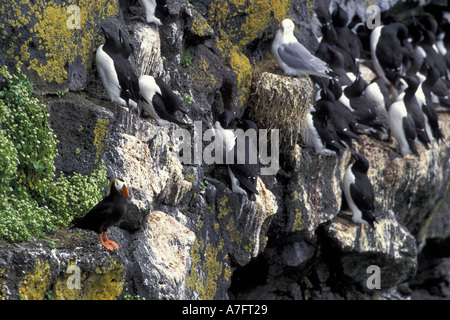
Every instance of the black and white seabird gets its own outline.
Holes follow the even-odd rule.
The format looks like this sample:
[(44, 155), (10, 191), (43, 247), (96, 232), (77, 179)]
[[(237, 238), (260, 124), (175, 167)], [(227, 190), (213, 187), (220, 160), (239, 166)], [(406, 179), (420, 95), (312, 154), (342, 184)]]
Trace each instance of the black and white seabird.
[(142, 104), (141, 104), (144, 111), (150, 115), (160, 126), (164, 126), (171, 122), (180, 125), (186, 125), (188, 124), (177, 119), (174, 114), (178, 111), (185, 113), (183, 109), (181, 100), (164, 81), (149, 75), (143, 75), (139, 77), (139, 88)]
[[(232, 191), (241, 194), (248, 196), (248, 199), (252, 201), (256, 200), (255, 194), (258, 194), (257, 187), (257, 183), (259, 168), (259, 158), (255, 140), (257, 136), (258, 130), (256, 124), (252, 121), (239, 119), (233, 111), (226, 110), (219, 115), (214, 125), (214, 134), (222, 141), (223, 149), (223, 160), (226, 165), (230, 179)], [(250, 128), (254, 132), (248, 131)]]
[(377, 110), (371, 103), (363, 94), (366, 87), (366, 84), (362, 78), (358, 69), (355, 80), (352, 84), (348, 86), (343, 89), (343, 94), (340, 99), (352, 112), (355, 116), (359, 123), (372, 128), (382, 137), (387, 131), (387, 125), (384, 118), (378, 114)]
[(444, 136), (439, 126), (438, 115), (432, 103), (431, 93), (433, 85), (439, 77), (439, 73), (437, 69), (433, 67), (426, 65), (426, 68), (428, 72), (427, 75), (426, 80), (420, 84), (415, 94), (418, 103), (423, 113), (425, 118), (425, 122), (427, 133), (429, 138), (438, 141), (444, 140)]
[(378, 26), (372, 30), (370, 39), (371, 53), (373, 65), (376, 72), (379, 76), (383, 77), (387, 83), (391, 83), (397, 86), (398, 84), (398, 74), (402, 74), (403, 53), (402, 42), (407, 38), (408, 30), (404, 24), (398, 22), (387, 25)]
[(120, 55), (121, 56), (114, 59), (115, 63), (115, 67), (119, 74), (119, 83), (121, 87), (121, 98), (125, 100), (128, 106), (132, 108), (137, 108), (137, 104), (140, 98), (139, 93), (139, 87), (138, 78), (129, 60), (128, 59), (133, 51), (133, 47), (131, 45), (122, 34), (122, 32), (119, 28)]
[(97, 233), (101, 244), (109, 250), (120, 249), (117, 243), (108, 239), (107, 232), (108, 228), (119, 222), (126, 214), (128, 209), (128, 202), (129, 192), (124, 181), (114, 177), (110, 182), (108, 189), (107, 196), (90, 210), (85, 216), (76, 218), (73, 221), (73, 227), (84, 229), (91, 230)]
[(146, 19), (145, 19), (148, 24), (153, 23), (157, 25), (162, 25), (162, 23), (160, 19), (155, 16), (157, 5), (157, 4), (156, 0), (139, 0), (139, 2), (144, 9)]
[(416, 144), (417, 135), (415, 126), (414, 121), (411, 114), (408, 113), (404, 100), (400, 98), (391, 105), (388, 114), (388, 121), (390, 129), (391, 135), (397, 140), (400, 154), (403, 155), (411, 153), (418, 156)]
[(316, 2), (317, 6), (313, 13), (313, 16), (311, 20), (311, 26), (312, 30), (315, 35), (318, 42), (320, 42), (323, 35), (322, 34), (322, 27), (328, 23), (331, 23), (331, 16), (329, 8), (330, 6), (330, 1), (328, 0), (319, 0), (317, 1)]
[(369, 135), (377, 131), (369, 126), (368, 126), (358, 122), (357, 117), (353, 114), (352, 109), (348, 107), (350, 102), (346, 98), (346, 105), (340, 100), (342, 96), (342, 88), (334, 78), (329, 81), (328, 89), (333, 93), (335, 100), (334, 99), (335, 111), (341, 116), (346, 119), (352, 130), (354, 132), (358, 134), (364, 134)]
[(125, 48), (125, 43), (116, 37), (111, 36), (103, 27), (101, 27), (105, 36), (105, 44), (99, 46), (96, 53), (96, 60), (98, 73), (102, 83), (109, 96), (111, 101), (120, 105), (133, 108), (137, 108), (138, 94), (138, 79), (128, 59), (125, 58), (128, 49)]
[(336, 30), (337, 36), (337, 46), (348, 53), (355, 62), (358, 63), (361, 56), (362, 44), (359, 38), (348, 26), (349, 20), (348, 13), (339, 6), (339, 4), (336, 4), (336, 8), (332, 15), (333, 24)]
[(259, 172), (259, 157), (257, 147), (257, 139), (258, 129), (255, 123), (250, 120), (237, 119), (236, 143), (234, 147), (234, 163), (228, 165), (228, 171), (230, 178), (233, 192), (247, 195), (250, 201), (256, 201), (256, 196), (255, 195), (260, 193), (257, 190), (257, 183)]
[[(329, 117), (329, 110), (333, 110), (332, 102), (328, 100), (324, 97), (317, 100), (315, 104), (307, 114), (307, 129), (305, 137), (305, 142), (308, 147), (313, 148), (316, 153), (327, 156), (331, 156), (340, 155), (346, 148), (340, 141), (333, 123)], [(327, 90), (324, 87), (323, 90)]]
[(315, 111), (321, 112), (329, 119), (330, 119), (335, 129), (340, 142), (343, 142), (348, 148), (353, 149), (352, 144), (353, 140), (360, 141), (359, 136), (353, 132), (348, 120), (345, 115), (340, 113), (336, 111), (335, 102), (336, 104), (335, 98), (332, 92), (326, 87), (321, 83), (321, 88), (319, 93), (320, 95), (320, 100), (329, 102), (327, 103), (322, 103)]
[(323, 37), (315, 53), (317, 57), (327, 63), (328, 63), (328, 67), (332, 69), (336, 73), (341, 76), (331, 65), (333, 61), (336, 62), (336, 58), (334, 52), (338, 52), (343, 60), (343, 69), (347, 72), (356, 73), (356, 66), (355, 61), (348, 52), (344, 50), (337, 45), (338, 41), (338, 37), (335, 29), (332, 23), (328, 21), (322, 28)]
[(426, 130), (425, 117), (423, 112), (418, 102), (415, 94), (419, 86), (419, 80), (417, 76), (413, 75), (407, 76), (401, 76), (401, 78), (405, 80), (408, 86), (404, 93), (403, 101), (407, 111), (411, 116), (413, 120), (416, 129), (417, 139), (424, 145), (426, 149), (429, 149), (430, 139)]
[(223, 149), (223, 163), (227, 163), (227, 159), (233, 159), (234, 155), (227, 155), (234, 150), (236, 138), (234, 131), (237, 127), (236, 120), (237, 122), (237, 117), (235, 113), (229, 110), (224, 110), (218, 117), (214, 125), (214, 135), (218, 137), (222, 141)]
[(369, 85), (365, 88), (363, 93), (364, 97), (368, 100), (377, 111), (378, 115), (382, 116), (383, 118), (387, 119), (387, 113), (391, 104), (392, 104), (392, 99), (390, 98), (388, 89), (382, 77), (378, 76), (373, 79)]
[(115, 68), (115, 60), (119, 59), (121, 47), (119, 40), (117, 38), (113, 37), (102, 27), (101, 28), (105, 37), (105, 43), (100, 45), (97, 49), (96, 54), (96, 63), (99, 76), (102, 83), (111, 101), (120, 105), (125, 106), (127, 105), (126, 101), (121, 97), (121, 87), (119, 81), (119, 76), (121, 76)]
[(284, 72), (286, 75), (303, 77), (301, 76), (312, 75), (322, 77), (330, 78), (334, 75), (332, 71), (325, 62), (313, 55), (301, 44), (298, 41), (294, 34), (294, 25), (293, 21), (289, 19), (284, 19), (281, 24), (281, 28), (277, 32), (272, 45), (272, 53), (279, 66)]
[(343, 187), (345, 199), (352, 213), (352, 222), (359, 224), (367, 224), (374, 228), (374, 222), (376, 222), (375, 213), (376, 202), (374, 189), (367, 175), (369, 164), (368, 160), (363, 156), (353, 152), (352, 155), (356, 161), (348, 166), (345, 172), (343, 180)]

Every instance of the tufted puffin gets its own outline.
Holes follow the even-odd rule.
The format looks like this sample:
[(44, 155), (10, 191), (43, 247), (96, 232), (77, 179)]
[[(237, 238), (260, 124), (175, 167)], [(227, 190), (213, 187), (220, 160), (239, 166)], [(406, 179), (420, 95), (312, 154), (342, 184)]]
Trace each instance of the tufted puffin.
[[(90, 230), (97, 232), (101, 244), (109, 250), (112, 251), (119, 248), (118, 244), (108, 239), (106, 231), (110, 227), (120, 221), (125, 215), (128, 209), (128, 200), (129, 192), (123, 180), (114, 177), (110, 182), (108, 189), (107, 196), (90, 210), (84, 217), (76, 218), (74, 220), (74, 227)], [(103, 233), (104, 240), (101, 238)]]

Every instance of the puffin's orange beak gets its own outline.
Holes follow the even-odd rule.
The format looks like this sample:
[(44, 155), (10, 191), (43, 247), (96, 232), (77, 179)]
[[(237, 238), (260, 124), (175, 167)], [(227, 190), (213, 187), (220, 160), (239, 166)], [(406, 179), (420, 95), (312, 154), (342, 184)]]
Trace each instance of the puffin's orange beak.
[(128, 198), (129, 194), (129, 192), (126, 186), (124, 184), (123, 187), (119, 190), (121, 195), (127, 198)]

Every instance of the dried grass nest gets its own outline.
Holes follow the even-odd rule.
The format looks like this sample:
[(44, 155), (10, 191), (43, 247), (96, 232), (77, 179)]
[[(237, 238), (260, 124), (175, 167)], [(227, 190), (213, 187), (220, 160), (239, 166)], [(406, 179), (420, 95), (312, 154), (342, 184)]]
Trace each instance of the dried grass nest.
[(259, 64), (255, 66), (253, 76), (252, 93), (249, 105), (249, 114), (250, 118), (257, 122), (260, 128), (268, 129), (269, 133), (271, 129), (279, 129), (280, 139), (281, 144), (295, 145), (299, 136), (304, 140), (306, 129), (306, 118), (309, 111), (310, 107), (314, 101), (314, 89), (312, 81), (307, 77), (295, 78), (277, 74), (277, 67), (274, 61)]

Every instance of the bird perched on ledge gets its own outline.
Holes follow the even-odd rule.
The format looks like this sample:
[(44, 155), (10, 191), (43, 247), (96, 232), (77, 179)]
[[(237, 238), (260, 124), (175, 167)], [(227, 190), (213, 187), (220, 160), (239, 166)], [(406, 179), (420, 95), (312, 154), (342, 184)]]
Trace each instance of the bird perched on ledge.
[[(123, 180), (114, 178), (110, 182), (108, 189), (107, 196), (90, 210), (84, 217), (75, 218), (73, 227), (76, 227), (82, 229), (92, 230), (98, 234), (101, 244), (109, 250), (112, 251), (119, 248), (118, 244), (113, 241), (109, 240), (106, 233), (108, 228), (117, 223), (124, 217), (128, 209), (128, 200), (129, 192)], [(104, 239), (101, 238), (103, 234)]]
[(285, 74), (300, 77), (308, 75), (330, 78), (334, 75), (333, 71), (329, 68), (325, 62), (313, 55), (301, 44), (298, 41), (294, 34), (294, 25), (293, 21), (289, 19), (284, 19), (281, 24), (281, 28), (277, 32), (272, 45), (272, 53), (276, 61)]
[(353, 214), (352, 219), (353, 222), (359, 224), (367, 224), (374, 228), (375, 217), (374, 214), (376, 203), (374, 189), (367, 175), (367, 172), (369, 168), (369, 162), (365, 157), (352, 151), (352, 155), (355, 160), (355, 162), (347, 167), (344, 175), (343, 184), (343, 188), (345, 199)]

